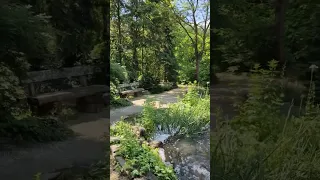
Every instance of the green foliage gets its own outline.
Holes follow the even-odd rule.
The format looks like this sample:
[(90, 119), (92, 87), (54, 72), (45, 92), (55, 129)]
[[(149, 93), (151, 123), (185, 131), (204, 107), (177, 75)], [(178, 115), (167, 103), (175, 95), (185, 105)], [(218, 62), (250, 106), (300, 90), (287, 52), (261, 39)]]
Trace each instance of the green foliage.
[(160, 79), (149, 73), (147, 74), (141, 75), (138, 80), (141, 87), (147, 90), (152, 91), (156, 89), (160, 89), (159, 88)]
[(163, 82), (165, 83), (161, 83), (160, 86), (163, 90), (164, 91), (168, 91), (174, 88), (174, 84), (169, 82)]
[[(99, 26), (102, 19), (98, 16), (94, 21), (92, 16), (100, 10), (95, 7), (91, 1), (80, 1), (76, 3), (73, 1), (36, 1), (23, 0), (19, 1), (3, 1), (0, 8), (0, 85), (0, 95), (1, 137), (7, 138), (11, 138), (17, 141), (40, 141), (61, 140), (67, 138), (71, 132), (62, 122), (54, 120), (50, 118), (42, 118), (32, 117), (27, 106), (25, 94), (23, 87), (21, 87), (20, 80), (23, 79), (28, 71), (57, 68), (64, 66), (69, 66), (92, 63), (101, 65), (97, 59), (102, 57), (95, 56), (99, 50), (103, 52), (106, 42), (101, 42), (100, 37), (100, 29), (95, 29), (95, 25)], [(71, 110), (63, 108), (60, 112), (65, 117), (69, 116)], [(89, 54), (96, 44), (102, 45), (93, 50), (93, 57), (89, 59)], [(74, 18), (80, 16), (84, 18)], [(93, 62), (89, 60), (96, 60)]]
[(76, 117), (76, 110), (73, 108), (65, 104), (61, 103), (56, 103), (55, 102), (54, 107), (50, 112), (50, 114), (59, 118), (60, 120), (65, 121), (72, 119)]
[(187, 94), (180, 100), (176, 103), (170, 104), (168, 108), (162, 109), (158, 109), (154, 107), (154, 101), (150, 100), (147, 101), (144, 107), (143, 114), (142, 118), (138, 120), (147, 130), (149, 136), (156, 131), (156, 127), (159, 125), (161, 126), (160, 130), (167, 132), (171, 134), (180, 135), (185, 135), (190, 136), (202, 133), (209, 124), (210, 120), (210, 104), (208, 92), (204, 93), (199, 93), (199, 89), (194, 85), (190, 86)]
[(0, 65), (0, 113), (1, 117), (5, 117), (8, 114), (14, 115), (17, 110), (18, 110), (16, 104), (19, 99), (23, 99), (25, 96), (23, 89), (19, 86), (19, 80), (11, 70), (2, 63)]
[(0, 131), (1, 137), (11, 139), (17, 142), (25, 141), (34, 142), (42, 142), (55, 141), (64, 140), (72, 135), (73, 133), (64, 123), (58, 120), (48, 117), (41, 118), (33, 117), (23, 119), (19, 120), (13, 119), (9, 120), (6, 122), (0, 122)]
[(256, 180), (263, 179), (269, 180), (276, 179), (282, 179), (303, 180), (315, 179), (320, 175), (320, 170), (317, 164), (320, 163), (319, 150), (319, 138), (320, 134), (319, 127), (319, 109), (313, 105), (312, 98), (312, 89), (309, 94), (309, 100), (306, 106), (308, 112), (298, 117), (290, 116), (290, 108), (287, 116), (282, 115), (279, 111), (283, 98), (282, 89), (274, 86), (273, 82), (276, 76), (276, 60), (269, 63), (270, 70), (264, 70), (256, 66), (254, 74), (251, 78), (253, 84), (250, 89), (249, 98), (240, 108), (240, 114), (228, 122), (222, 121), (218, 126), (217, 131), (213, 132), (211, 140), (211, 178), (218, 179), (231, 179), (229, 180), (244, 179)]
[(167, 167), (162, 161), (158, 154), (157, 150), (149, 147), (145, 144), (141, 145), (135, 134), (131, 125), (123, 121), (119, 121), (117, 124), (111, 127), (111, 135), (116, 136), (123, 137), (121, 143), (120, 149), (117, 153), (126, 159), (126, 164), (124, 168), (125, 170), (129, 171), (132, 177), (140, 177), (146, 174), (151, 171), (161, 180), (166, 180), (168, 179), (173, 180), (177, 179), (173, 170), (172, 167)]
[[(266, 67), (269, 60), (278, 57), (278, 52), (277, 41), (279, 40), (276, 33), (275, 10), (274, 4), (269, 1), (257, 1), (235, 0), (230, 2), (218, 0), (215, 5), (215, 12), (214, 16), (216, 19), (214, 32), (216, 36), (216, 48), (213, 50), (215, 55), (215, 65), (219, 66), (221, 71), (232, 69), (239, 72), (251, 70), (256, 62)], [(319, 43), (319, 23), (317, 19), (319, 16), (317, 2), (313, 0), (306, 2), (301, 0), (293, 1), (289, 0), (287, 5), (284, 5), (285, 13), (284, 19), (285, 33), (284, 41), (286, 46), (282, 51), (284, 52), (286, 61), (286, 73), (292, 76), (301, 78), (308, 79), (308, 67), (313, 63), (319, 65), (316, 59), (319, 55), (319, 46), (316, 45)]]
[(28, 68), (30, 64), (35, 65), (43, 63), (43, 59), (51, 59), (54, 51), (55, 45), (55, 40), (52, 36), (53, 31), (48, 22), (48, 17), (43, 15), (35, 15), (31, 10), (31, 6), (25, 6), (13, 4), (5, 3), (0, 8), (0, 33), (1, 33), (0, 37), (1, 41), (0, 46), (0, 57), (1, 61), (5, 63), (15, 74), (20, 76), (23, 75)]
[[(259, 73), (257, 74), (253, 74), (251, 78), (251, 89), (248, 95), (248, 99), (240, 108), (240, 115), (234, 119), (234, 124), (240, 122), (240, 126), (235, 126), (243, 131), (249, 130), (247, 128), (256, 132), (260, 141), (270, 136), (271, 132), (275, 133), (275, 137), (277, 135), (281, 128), (279, 120), (274, 118), (274, 116), (280, 117), (280, 110), (283, 103), (283, 94), (278, 86), (274, 86), (275, 84), (274, 82), (278, 74), (276, 71), (277, 61), (270, 61), (269, 65), (270, 69), (268, 70), (260, 69), (259, 65), (256, 65), (252, 73)], [(269, 114), (273, 114), (273, 116), (269, 116)], [(246, 126), (243, 125), (246, 124)]]
[(120, 98), (119, 93), (117, 89), (117, 85), (121, 83), (124, 83), (128, 81), (128, 73), (126, 70), (126, 68), (117, 63), (111, 63), (110, 70), (110, 105), (113, 107), (120, 107), (132, 105), (132, 103), (126, 99)]
[[(178, 72), (178, 79), (180, 83), (184, 83), (186, 84), (190, 82), (195, 82), (196, 78), (195, 74), (196, 70), (194, 59), (193, 49), (191, 45), (192, 44), (188, 37), (184, 36), (183, 37), (184, 33), (183, 31), (179, 29), (175, 34), (176, 35), (177, 43), (175, 51), (175, 55), (178, 60), (179, 65)], [(202, 58), (200, 62), (199, 82), (204, 86), (206, 82), (210, 81), (210, 54), (205, 51), (205, 53)], [(209, 39), (207, 43), (206, 41), (206, 46), (209, 46), (210, 42)], [(190, 46), (185, 46), (188, 45)]]
[(115, 63), (111, 63), (110, 66), (110, 81), (114, 83), (116, 85), (120, 83), (126, 83), (128, 80), (128, 73), (125, 67), (120, 65), (121, 64)]

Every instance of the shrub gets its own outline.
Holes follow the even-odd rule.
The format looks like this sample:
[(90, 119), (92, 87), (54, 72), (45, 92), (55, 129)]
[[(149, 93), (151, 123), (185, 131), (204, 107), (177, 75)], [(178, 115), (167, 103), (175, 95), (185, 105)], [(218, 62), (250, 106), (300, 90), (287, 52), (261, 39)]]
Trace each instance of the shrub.
[(159, 87), (160, 79), (151, 74), (147, 74), (149, 73), (142, 75), (138, 78), (138, 79), (140, 86), (145, 89), (150, 91), (151, 92), (155, 91), (160, 88)]
[(169, 82), (164, 82), (166, 83), (161, 83), (160, 86), (163, 91), (168, 91), (174, 88), (174, 84)]
[(16, 115), (16, 114), (19, 109), (17, 105), (17, 101), (26, 97), (25, 96), (23, 89), (19, 85), (19, 80), (15, 75), (8, 67), (1, 63), (0, 64), (0, 114), (2, 118), (0, 119), (5, 119), (4, 117), (13, 115), (12, 116)]
[(71, 130), (62, 122), (53, 118), (48, 117), (42, 118), (32, 117), (20, 120), (11, 119), (6, 122), (0, 122), (0, 136), (3, 138), (8, 138), (16, 141), (17, 142), (25, 141), (40, 142), (56, 141), (63, 140), (69, 137), (73, 134), (72, 130)]
[(50, 112), (51, 115), (59, 118), (59, 120), (66, 121), (72, 119), (76, 117), (76, 110), (72, 107), (70, 105), (64, 104), (60, 102), (56, 102), (55, 104), (54, 102), (54, 107)]
[(115, 63), (111, 63), (110, 66), (110, 81), (114, 83), (116, 85), (120, 83), (123, 83), (128, 81), (128, 73), (125, 67), (120, 65), (121, 64)]

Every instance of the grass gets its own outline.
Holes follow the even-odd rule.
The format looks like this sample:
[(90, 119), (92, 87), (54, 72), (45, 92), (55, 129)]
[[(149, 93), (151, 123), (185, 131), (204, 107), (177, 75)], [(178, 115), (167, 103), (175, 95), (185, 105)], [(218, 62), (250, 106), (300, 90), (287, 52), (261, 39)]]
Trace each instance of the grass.
[(251, 86), (247, 101), (241, 105), (238, 115), (229, 121), (221, 121), (216, 130), (212, 131), (211, 142), (211, 178), (219, 180), (237, 180), (241, 179), (250, 180), (270, 180), (277, 179), (284, 180), (288, 179), (293, 180), (311, 180), (320, 178), (320, 118), (319, 114), (320, 110), (312, 101), (315, 92), (311, 89), (308, 96), (309, 101), (305, 104), (306, 113), (298, 117), (290, 116), (290, 108), (288, 114), (283, 114), (279, 111), (285, 97), (283, 87), (275, 86), (275, 77), (277, 72), (275, 70), (275, 62), (270, 62), (270, 70), (255, 69), (250, 78), (252, 86)]
[(176, 103), (170, 104), (168, 108), (162, 109), (157, 109), (153, 107), (155, 102), (151, 100), (147, 100), (143, 112), (143, 116), (139, 120), (140, 124), (147, 129), (147, 132), (152, 133), (158, 130), (175, 135), (181, 135), (190, 136), (198, 134), (203, 132), (205, 128), (209, 126), (210, 120), (210, 101), (208, 93), (202, 91), (198, 87), (193, 85), (194, 86), (189, 86), (188, 93), (181, 99)]

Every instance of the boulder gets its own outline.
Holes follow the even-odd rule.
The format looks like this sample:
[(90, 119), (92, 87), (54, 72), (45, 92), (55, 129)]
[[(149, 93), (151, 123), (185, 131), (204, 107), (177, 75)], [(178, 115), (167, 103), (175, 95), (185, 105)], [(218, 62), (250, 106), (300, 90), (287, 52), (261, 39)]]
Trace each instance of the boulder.
[(118, 163), (119, 163), (121, 167), (124, 167), (125, 163), (126, 163), (125, 159), (120, 156), (116, 156), (115, 158)]
[(150, 146), (153, 148), (163, 148), (163, 142), (161, 141), (152, 141), (149, 143), (149, 147)]
[(146, 132), (145, 128), (136, 126), (133, 126), (133, 128), (135, 132), (135, 134), (139, 137), (137, 138), (144, 137), (146, 136)]
[(119, 144), (121, 139), (120, 137), (110, 137), (110, 144)]
[(120, 147), (119, 145), (111, 145), (110, 147), (111, 153), (114, 153), (118, 151)]

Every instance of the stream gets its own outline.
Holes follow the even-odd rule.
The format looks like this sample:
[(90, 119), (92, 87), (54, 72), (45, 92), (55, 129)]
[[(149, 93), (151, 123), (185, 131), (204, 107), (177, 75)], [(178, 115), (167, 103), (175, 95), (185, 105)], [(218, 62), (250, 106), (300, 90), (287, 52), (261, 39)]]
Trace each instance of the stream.
[(164, 145), (163, 149), (160, 149), (160, 156), (165, 156), (161, 158), (166, 162), (166, 164), (170, 163), (174, 168), (179, 180), (210, 180), (210, 145), (209, 132), (192, 138), (187, 138), (189, 137), (183, 138), (173, 137), (168, 134), (161, 133), (157, 133), (153, 139), (159, 141), (163, 141)]

